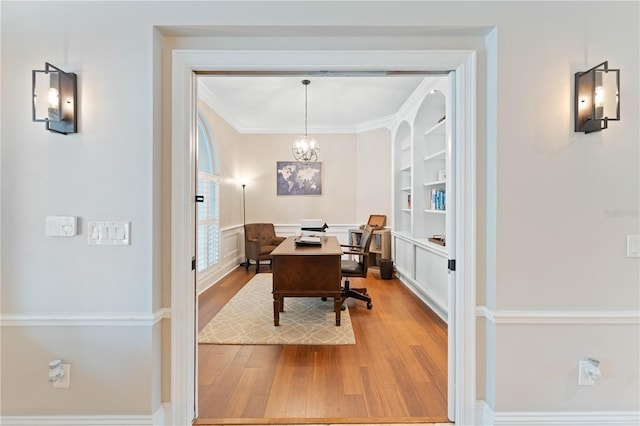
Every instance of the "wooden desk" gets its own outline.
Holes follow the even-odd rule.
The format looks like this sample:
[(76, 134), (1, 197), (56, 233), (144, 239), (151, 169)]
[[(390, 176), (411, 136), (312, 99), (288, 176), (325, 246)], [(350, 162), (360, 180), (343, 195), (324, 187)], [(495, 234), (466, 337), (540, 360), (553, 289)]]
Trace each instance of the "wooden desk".
[(340, 315), (342, 302), (341, 277), (341, 257), (343, 253), (339, 243), (336, 237), (324, 236), (321, 246), (295, 246), (295, 237), (289, 237), (271, 252), (272, 260), (273, 283), (274, 325), (279, 327), (279, 313), (284, 311), (284, 297), (331, 297), (334, 301), (334, 309), (336, 316), (336, 326), (340, 326)]

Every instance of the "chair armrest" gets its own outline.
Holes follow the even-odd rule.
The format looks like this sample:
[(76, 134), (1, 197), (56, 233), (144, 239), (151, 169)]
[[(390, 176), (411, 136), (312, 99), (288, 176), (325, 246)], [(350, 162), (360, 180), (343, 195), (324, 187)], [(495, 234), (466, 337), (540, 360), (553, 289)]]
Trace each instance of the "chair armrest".
[(360, 251), (344, 251), (343, 254), (357, 255), (362, 256), (368, 256), (368, 253)]
[(342, 244), (339, 246), (344, 247), (357, 248), (361, 248), (360, 247), (359, 245), (354, 245)]
[(287, 237), (277, 237), (277, 236), (272, 238), (272, 244), (277, 246), (278, 245), (287, 239), (285, 238)]

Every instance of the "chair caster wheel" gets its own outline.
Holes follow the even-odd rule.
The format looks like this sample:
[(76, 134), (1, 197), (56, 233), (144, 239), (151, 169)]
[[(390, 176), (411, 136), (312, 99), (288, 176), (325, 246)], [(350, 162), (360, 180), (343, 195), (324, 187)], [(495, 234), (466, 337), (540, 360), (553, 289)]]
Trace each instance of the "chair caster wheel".
[(323, 301), (327, 301), (327, 297), (322, 297), (321, 300)]
[(373, 306), (371, 302), (368, 302), (367, 305), (367, 309), (370, 309), (368, 310), (372, 309)]
[(341, 311), (345, 311), (346, 310), (346, 306), (344, 305), (341, 306)]

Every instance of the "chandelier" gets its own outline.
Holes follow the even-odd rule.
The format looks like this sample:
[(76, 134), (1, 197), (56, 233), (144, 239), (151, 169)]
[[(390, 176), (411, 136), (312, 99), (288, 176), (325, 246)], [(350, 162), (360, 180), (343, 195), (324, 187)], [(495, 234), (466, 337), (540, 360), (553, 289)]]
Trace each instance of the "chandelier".
[(305, 88), (305, 129), (304, 136), (299, 136), (294, 140), (292, 148), (293, 155), (296, 161), (303, 164), (306, 164), (317, 161), (318, 157), (319, 149), (318, 143), (314, 137), (308, 135), (307, 128), (307, 113), (308, 109), (307, 104), (307, 88), (311, 81), (306, 79), (301, 81)]

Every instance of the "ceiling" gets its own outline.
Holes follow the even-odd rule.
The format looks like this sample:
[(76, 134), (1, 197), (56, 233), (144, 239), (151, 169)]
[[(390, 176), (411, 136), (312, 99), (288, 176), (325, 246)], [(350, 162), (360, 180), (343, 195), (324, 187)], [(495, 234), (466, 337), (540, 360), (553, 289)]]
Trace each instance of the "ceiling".
[(305, 87), (302, 83), (302, 79), (309, 79), (308, 94), (308, 133), (355, 133), (389, 118), (396, 113), (423, 80), (430, 77), (426, 75), (405, 75), (360, 74), (352, 75), (233, 75), (199, 76), (198, 96), (240, 133), (304, 133), (305, 109)]

